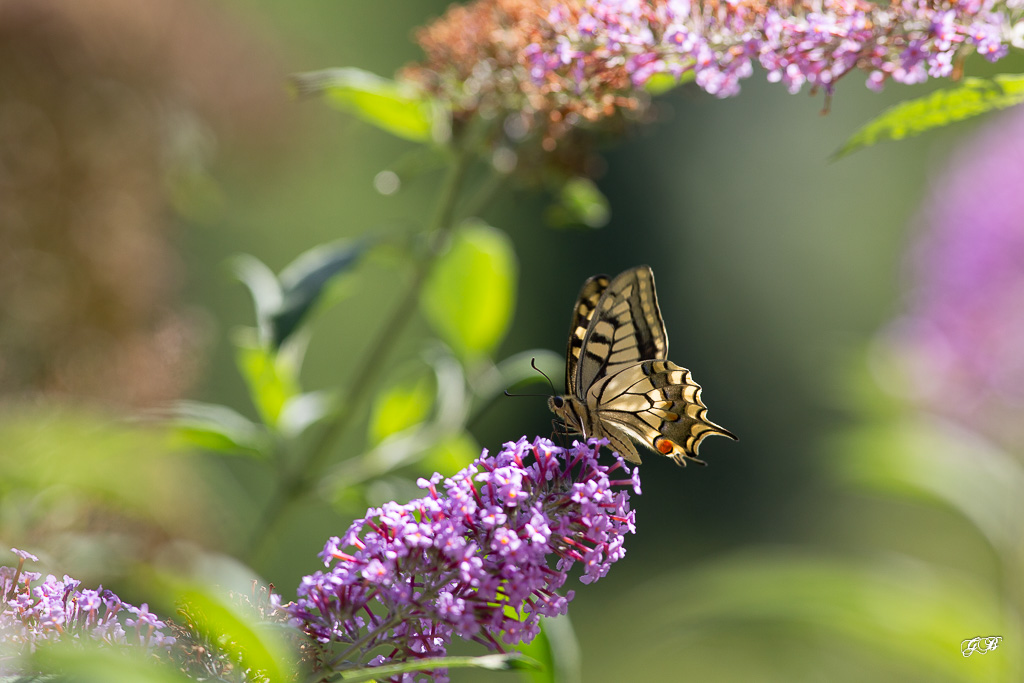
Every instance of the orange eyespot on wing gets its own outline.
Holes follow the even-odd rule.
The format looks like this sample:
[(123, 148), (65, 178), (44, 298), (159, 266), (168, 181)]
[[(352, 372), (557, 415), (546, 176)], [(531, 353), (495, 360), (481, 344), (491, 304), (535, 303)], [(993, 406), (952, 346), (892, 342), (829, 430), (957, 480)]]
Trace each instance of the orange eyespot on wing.
[(670, 440), (662, 437), (658, 437), (655, 442), (655, 447), (662, 455), (671, 455), (677, 446)]

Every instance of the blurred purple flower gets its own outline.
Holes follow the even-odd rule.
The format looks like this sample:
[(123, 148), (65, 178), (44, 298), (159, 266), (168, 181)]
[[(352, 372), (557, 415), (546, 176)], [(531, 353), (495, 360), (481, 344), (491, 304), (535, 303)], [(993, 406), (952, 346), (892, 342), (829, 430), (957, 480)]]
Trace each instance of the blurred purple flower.
[[(902, 83), (918, 83), (932, 76), (949, 76), (953, 57), (976, 51), (992, 62), (1006, 55), (1023, 13), (1020, 2), (991, 0), (928, 3), (906, 0), (878, 4), (859, 0), (824, 0), (814, 3), (800, 2), (768, 3), (740, 0), (725, 2), (689, 2), (685, 0), (562, 0), (560, 11), (549, 13), (550, 32), (577, 47), (575, 59), (585, 62), (589, 73), (602, 73), (624, 63), (635, 86), (641, 86), (658, 72), (676, 76), (693, 71), (697, 85), (720, 98), (739, 94), (739, 82), (752, 74), (751, 62), (758, 61), (768, 72), (769, 81), (782, 83), (794, 94), (806, 83), (832, 93), (836, 80), (856, 68), (869, 72), (868, 86), (876, 90), (889, 78)], [(550, 84), (566, 81), (569, 62), (563, 60), (531, 73), (536, 80)]]
[(938, 410), (972, 419), (985, 418), (988, 428), (1002, 420), (1004, 428), (1021, 429), (1018, 418), (1004, 420), (1024, 407), (1024, 189), (1024, 109), (1019, 107), (1002, 115), (963, 146), (954, 156), (945, 174), (935, 182), (919, 218), (921, 232), (910, 254), (911, 286), (909, 312), (891, 327), (890, 337), (896, 341), (915, 371), (912, 390)]
[(416, 32), (426, 60), (404, 68), (401, 75), (448, 105), (460, 126), (478, 114), (486, 119), (511, 117), (523, 131), (514, 140), (521, 144), (530, 132), (538, 131), (542, 151), (556, 152), (561, 138), (604, 121), (610, 131), (620, 130), (622, 120), (641, 120), (650, 98), (644, 88), (654, 77), (691, 78), (697, 86), (718, 97), (734, 96), (759, 63), (769, 79), (797, 94), (806, 84), (831, 96), (839, 79), (856, 70), (866, 74), (866, 87), (878, 91), (889, 81), (908, 84), (960, 74), (963, 59), (975, 52), (994, 62), (1007, 54), (1010, 46), (1024, 47), (1024, 3), (1019, 0), (894, 0), (886, 3), (863, 0), (804, 0), (799, 2), (655, 0), (479, 0), (451, 6), (444, 16)]
[[(539, 617), (565, 614), (574, 591), (559, 592), (575, 562), (582, 562), (584, 584), (596, 581), (624, 554), (623, 535), (634, 532), (634, 512), (630, 510), (628, 492), (614, 487), (629, 486), (639, 493), (639, 476), (619, 459), (613, 466), (598, 465), (599, 441), (563, 449), (542, 438), (529, 443), (524, 437), (491, 458), (485, 451), (478, 460), (447, 480), (436, 474), (418, 482), (430, 494), (404, 505), (389, 503), (356, 520), (342, 538), (330, 538), (321, 556), (331, 568), (303, 578), (296, 603), (286, 606), (299, 626), (322, 643), (337, 642), (345, 645), (335, 660), (370, 665), (443, 655), (454, 634), (494, 649), (529, 641), (539, 632)], [(433, 680), (447, 680), (443, 672), (433, 672)], [(609, 477), (620, 469), (626, 476), (620, 480)]]
[[(40, 642), (57, 640), (74, 642), (90, 639), (108, 645), (141, 645), (149, 650), (168, 650), (176, 640), (161, 631), (168, 625), (149, 612), (145, 604), (141, 609), (124, 602), (113, 593), (103, 588), (79, 590), (80, 582), (66, 575), (61, 581), (51, 574), (44, 579), (40, 573), (21, 570), (27, 558), (37, 562), (36, 556), (23, 551), (11, 549), (21, 559), (17, 567), (0, 566), (0, 652), (3, 656), (0, 666), (0, 675), (18, 674), (17, 667), (5, 658), (32, 653)], [(134, 614), (136, 619), (119, 620), (122, 615)]]

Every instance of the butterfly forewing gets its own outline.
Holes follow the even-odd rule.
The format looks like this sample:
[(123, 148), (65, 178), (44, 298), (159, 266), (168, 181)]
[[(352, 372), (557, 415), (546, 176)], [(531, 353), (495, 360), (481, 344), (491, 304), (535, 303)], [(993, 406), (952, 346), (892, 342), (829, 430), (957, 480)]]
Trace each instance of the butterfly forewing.
[(565, 423), (567, 428), (589, 438), (608, 438), (611, 448), (631, 462), (640, 463), (640, 458), (631, 438), (683, 465), (687, 459), (702, 462), (695, 457), (701, 442), (708, 435), (736, 436), (706, 419), (707, 409), (701, 399), (701, 389), (687, 370), (667, 360), (668, 340), (655, 292), (653, 273), (648, 266), (638, 266), (619, 275), (610, 281), (606, 276), (594, 276), (584, 284), (574, 309), (567, 351), (566, 372), (567, 396), (550, 398), (549, 406)]
[(573, 314), (566, 354), (566, 389), (568, 394), (572, 395), (576, 394), (577, 378), (577, 368), (584, 341), (593, 313), (602, 295), (609, 283), (608, 277), (604, 275), (597, 275), (587, 280), (584, 284), (577, 299)]
[(572, 393), (584, 401), (588, 388), (602, 377), (613, 374), (640, 361), (665, 359), (668, 351), (668, 340), (655, 292), (653, 273), (648, 266), (639, 266), (617, 276), (604, 290), (593, 311), (582, 343)]

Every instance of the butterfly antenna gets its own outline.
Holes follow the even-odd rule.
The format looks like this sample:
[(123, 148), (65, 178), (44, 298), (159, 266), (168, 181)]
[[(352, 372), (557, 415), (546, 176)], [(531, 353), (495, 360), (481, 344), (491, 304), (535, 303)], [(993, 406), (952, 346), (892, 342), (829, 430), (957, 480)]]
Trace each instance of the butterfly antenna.
[[(531, 358), (531, 366), (547, 380), (551, 389), (551, 395), (555, 395), (556, 393), (552, 382), (548, 375), (538, 368), (536, 364), (535, 358)], [(549, 395), (532, 393), (528, 394), (516, 394), (510, 393), (507, 389), (504, 390), (504, 394), (509, 397), (546, 397)]]
[(551, 389), (551, 395), (555, 396), (557, 392), (555, 390), (552, 382), (549, 376), (545, 373), (537, 366), (535, 357), (531, 359), (531, 367), (543, 376), (548, 382)]

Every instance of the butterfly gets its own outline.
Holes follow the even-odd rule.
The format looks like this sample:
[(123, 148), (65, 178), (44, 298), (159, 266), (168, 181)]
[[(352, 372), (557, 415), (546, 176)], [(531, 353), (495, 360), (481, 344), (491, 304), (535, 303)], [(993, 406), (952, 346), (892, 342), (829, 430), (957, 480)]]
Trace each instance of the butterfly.
[(667, 359), (668, 339), (656, 295), (653, 272), (649, 266), (637, 266), (620, 274), (611, 280), (605, 275), (592, 276), (583, 285), (573, 312), (566, 357), (566, 396), (551, 396), (547, 405), (564, 423), (567, 431), (589, 438), (607, 438), (613, 449), (628, 461), (639, 464), (641, 460), (631, 438), (683, 466), (689, 460), (703, 464), (696, 456), (702, 440), (711, 434), (737, 439), (732, 433), (707, 419), (707, 409), (701, 399), (701, 387), (693, 380), (690, 372)]

